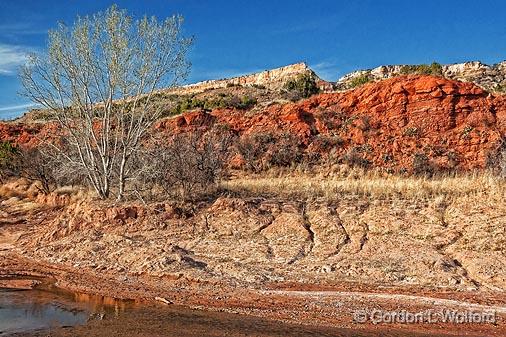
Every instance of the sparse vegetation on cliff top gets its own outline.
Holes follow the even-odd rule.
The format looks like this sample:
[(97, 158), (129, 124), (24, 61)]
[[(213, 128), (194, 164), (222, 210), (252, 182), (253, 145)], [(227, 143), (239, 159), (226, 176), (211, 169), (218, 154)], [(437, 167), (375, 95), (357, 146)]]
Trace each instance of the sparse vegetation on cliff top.
[(425, 75), (442, 76), (442, 65), (436, 62), (434, 62), (429, 65), (428, 64), (412, 65), (405, 65), (401, 67), (400, 72), (402, 74), (418, 74)]
[(365, 73), (360, 75), (353, 78), (352, 79), (349, 84), (349, 88), (355, 88), (363, 85), (373, 80), (372, 79), (372, 78), (368, 72)]

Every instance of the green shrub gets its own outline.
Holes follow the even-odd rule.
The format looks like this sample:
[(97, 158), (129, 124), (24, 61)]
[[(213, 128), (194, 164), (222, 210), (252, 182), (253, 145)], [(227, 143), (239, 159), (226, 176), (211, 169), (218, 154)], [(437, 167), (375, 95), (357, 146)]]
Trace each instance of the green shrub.
[(506, 81), (501, 82), (503, 83), (497, 84), (497, 86), (493, 89), (497, 92), (502, 93), (506, 93)]
[(166, 117), (180, 114), (188, 110), (199, 108), (204, 108), (206, 102), (197, 98), (193, 96), (184, 96), (178, 100), (172, 107), (168, 109), (164, 112), (162, 117)]
[(211, 110), (217, 108), (233, 108), (245, 110), (250, 108), (256, 104), (257, 100), (248, 96), (244, 96), (240, 97), (235, 95), (220, 95), (219, 97), (210, 100), (206, 100), (204, 105), (204, 109)]
[(349, 88), (354, 88), (359, 87), (373, 80), (370, 74), (369, 73), (365, 73), (355, 77), (351, 80), (349, 84)]
[(9, 141), (2, 141), (0, 144), (0, 181), (14, 174), (15, 173), (20, 152), (18, 148)]
[(247, 96), (239, 97), (235, 95), (229, 95), (222, 93), (211, 99), (202, 99), (192, 96), (185, 96), (175, 103), (172, 108), (167, 109), (163, 115), (165, 117), (181, 114), (189, 110), (200, 109), (212, 110), (218, 108), (227, 108), (248, 109), (252, 107), (257, 103), (257, 99)]
[(468, 126), (465, 127), (462, 132), (462, 137), (466, 139), (469, 139), (470, 138), (470, 134), (473, 130), (474, 129), (473, 127), (468, 125)]
[(240, 109), (248, 109), (256, 105), (257, 101), (255, 98), (252, 98), (248, 96), (243, 96), (240, 103), (238, 107)]
[(320, 92), (320, 90), (316, 82), (314, 77), (309, 74), (300, 74), (294, 79), (287, 81), (284, 86), (284, 89), (295, 94), (300, 98), (307, 98), (311, 96)]
[(404, 130), (404, 135), (408, 136), (409, 137), (415, 137), (419, 135), (420, 133), (420, 132), (419, 128), (415, 127), (409, 127)]
[(418, 74), (425, 75), (442, 76), (442, 65), (436, 62), (431, 63), (433, 64), (427, 65), (429, 64), (411, 65), (406, 65), (401, 67), (400, 72), (402, 74)]

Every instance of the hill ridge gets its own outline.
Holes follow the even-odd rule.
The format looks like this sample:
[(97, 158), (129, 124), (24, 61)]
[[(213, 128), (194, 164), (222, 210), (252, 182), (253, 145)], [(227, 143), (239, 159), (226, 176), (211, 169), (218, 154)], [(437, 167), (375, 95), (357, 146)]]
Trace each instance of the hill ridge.
[(366, 76), (369, 81), (375, 81), (382, 80), (402, 75), (408, 73), (417, 73), (417, 67), (419, 71), (435, 70), (440, 73), (434, 74), (448, 79), (457, 80), (463, 82), (471, 82), (490, 92), (506, 92), (506, 60), (492, 65), (485, 64), (480, 61), (471, 61), (459, 63), (445, 64), (433, 63), (434, 67), (430, 70), (430, 65), (415, 65), (411, 64), (383, 65), (370, 69), (357, 70), (344, 75), (335, 82), (335, 89), (342, 90), (350, 89), (355, 81), (360, 77)]
[(225, 88), (229, 86), (261, 86), (269, 88), (279, 88), (288, 80), (302, 74), (308, 74), (316, 80), (318, 81), (322, 81), (314, 71), (304, 62), (299, 62), (284, 66), (244, 75), (227, 78), (206, 80), (169, 89), (165, 91), (175, 94), (192, 94), (201, 92), (212, 89)]

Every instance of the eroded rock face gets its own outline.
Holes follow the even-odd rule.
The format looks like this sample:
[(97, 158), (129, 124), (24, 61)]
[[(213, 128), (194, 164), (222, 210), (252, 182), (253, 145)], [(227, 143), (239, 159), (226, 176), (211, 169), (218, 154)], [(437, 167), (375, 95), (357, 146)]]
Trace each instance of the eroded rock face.
[(322, 137), (339, 138), (339, 146), (333, 150), (340, 156), (353, 151), (371, 162), (374, 166), (411, 171), (415, 154), (426, 156), (437, 167), (443, 169), (462, 169), (485, 168), (489, 155), (495, 151), (506, 132), (506, 97), (492, 95), (472, 83), (465, 83), (432, 76), (402, 76), (367, 85), (349, 92), (322, 94), (294, 104), (275, 104), (253, 114), (246, 114), (242, 111), (230, 109), (217, 109), (210, 112), (200, 111), (160, 122), (157, 129), (169, 132), (184, 132), (204, 126), (201, 121), (209, 121), (208, 128), (217, 123), (227, 125), (241, 135), (248, 135), (256, 133), (289, 133), (298, 137), (308, 152), (327, 154), (330, 149), (321, 146)]
[[(505, 205), (497, 200), (484, 200), (479, 196), (466, 196), (445, 202), (444, 207), (438, 200), (392, 200), (342, 199), (337, 202), (297, 201), (258, 198), (246, 199), (223, 197), (197, 211), (186, 219), (169, 217), (156, 204), (151, 207), (130, 205), (101, 208), (86, 202), (74, 203), (66, 207), (47, 211), (47, 207), (40, 204), (37, 221), (31, 220), (30, 235), (22, 235), (15, 245), (24, 255), (52, 263), (61, 263), (99, 271), (122, 272), (172, 278), (183, 277), (195, 280), (250, 283), (279, 282), (305, 282), (313, 284), (329, 284), (346, 281), (401, 285), (419, 285), (465, 289), (506, 289), (504, 258), (506, 253), (504, 223), (506, 219)], [(19, 216), (21, 199), (2, 203), (4, 212), (17, 211)]]
[(328, 83), (319, 79), (318, 76), (304, 63), (302, 62), (282, 67), (242, 76), (225, 79), (212, 80), (204, 81), (167, 90), (166, 91), (172, 94), (192, 94), (218, 88), (225, 88), (228, 86), (242, 85), (243, 86), (251, 86), (255, 85), (260, 86), (264, 86), (271, 89), (279, 89), (284, 85), (286, 81), (295, 77), (301, 74), (308, 74), (316, 79), (320, 82), (320, 86), (325, 87)]
[(42, 125), (37, 126), (33, 125), (34, 126), (21, 123), (7, 123), (3, 122), (5, 123), (0, 123), (0, 139), (3, 141), (8, 141), (13, 142), (19, 144), (36, 144), (36, 135), (40, 132)]
[(54, 139), (58, 135), (61, 133), (61, 129), (56, 122), (38, 123), (26, 123), (13, 121), (11, 122), (0, 122), (0, 141), (8, 141), (12, 143), (26, 147), (35, 147), (43, 141)]
[(262, 234), (267, 238), (270, 252), (272, 257), (277, 261), (282, 263), (291, 264), (304, 257), (310, 253), (314, 244), (313, 233), (308, 224), (306, 224), (303, 214), (292, 208), (279, 214), (269, 226), (262, 230)]

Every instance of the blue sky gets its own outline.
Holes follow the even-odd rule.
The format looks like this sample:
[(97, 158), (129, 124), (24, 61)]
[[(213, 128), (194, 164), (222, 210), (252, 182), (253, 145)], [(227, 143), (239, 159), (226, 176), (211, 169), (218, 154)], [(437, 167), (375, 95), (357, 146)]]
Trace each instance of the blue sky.
[(428, 0), (421, 1), (393, 0), (320, 1), (272, 0), (268, 1), (180, 0), (113, 1), (97, 0), (80, 1), (76, 0), (0, 0), (0, 118), (9, 118), (25, 111), (30, 102), (16, 94), (21, 89), (15, 70), (24, 60), (26, 51), (44, 51), (48, 30), (61, 21), (71, 24), (77, 14), (84, 15), (102, 10), (115, 3), (136, 16), (147, 14), (163, 18), (176, 12), (185, 16), (185, 31), (187, 35), (194, 35), (196, 40), (190, 55), (193, 66), (188, 82), (233, 76), (267, 69), (305, 60), (324, 79), (334, 80), (348, 72), (361, 68), (370, 68), (384, 64), (441, 62), (446, 63), (480, 60), (486, 63), (496, 63), (506, 59), (506, 1)]

